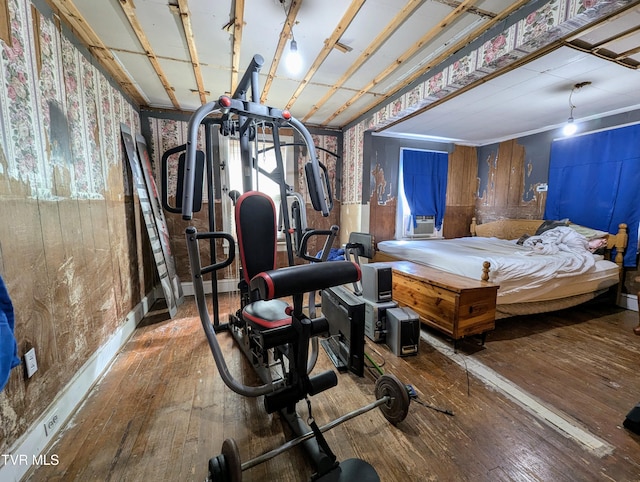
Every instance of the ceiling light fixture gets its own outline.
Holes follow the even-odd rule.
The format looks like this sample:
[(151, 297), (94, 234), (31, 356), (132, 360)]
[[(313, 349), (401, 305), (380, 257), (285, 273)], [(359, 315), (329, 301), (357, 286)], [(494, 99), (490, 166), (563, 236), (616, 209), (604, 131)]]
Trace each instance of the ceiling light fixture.
[(578, 127), (574, 121), (573, 111), (576, 106), (572, 103), (572, 98), (574, 91), (591, 84), (590, 80), (584, 82), (576, 83), (573, 87), (570, 93), (569, 98), (570, 114), (566, 124), (563, 128), (563, 134), (566, 136), (570, 136), (576, 133)]
[[(303, 63), (302, 58), (298, 49), (297, 42), (293, 33), (293, 27), (291, 27), (291, 39), (289, 47), (289, 51), (285, 58), (285, 64), (288, 71), (292, 74), (298, 74), (302, 69)], [(287, 7), (286, 9), (285, 0), (279, 0), (282, 6), (286, 16), (288, 19)]]
[(290, 42), (290, 48), (285, 60), (286, 66), (288, 71), (293, 74), (298, 74), (302, 69), (302, 58), (298, 50), (296, 41), (292, 33), (292, 39)]

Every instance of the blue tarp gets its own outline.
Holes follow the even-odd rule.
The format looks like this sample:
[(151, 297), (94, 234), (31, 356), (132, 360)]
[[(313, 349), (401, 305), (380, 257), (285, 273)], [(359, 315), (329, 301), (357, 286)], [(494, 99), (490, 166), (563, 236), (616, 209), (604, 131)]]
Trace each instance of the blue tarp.
[(20, 360), (17, 355), (17, 344), (14, 335), (14, 330), (15, 318), (12, 303), (2, 277), (0, 277), (0, 391), (4, 388), (9, 378), (10, 370), (20, 364)]

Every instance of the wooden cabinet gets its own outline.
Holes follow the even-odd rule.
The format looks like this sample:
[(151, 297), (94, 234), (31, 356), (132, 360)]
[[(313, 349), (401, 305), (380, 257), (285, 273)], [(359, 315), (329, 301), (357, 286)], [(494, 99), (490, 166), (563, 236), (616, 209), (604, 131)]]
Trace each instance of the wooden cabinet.
[(387, 262), (392, 267), (393, 285), (393, 298), (400, 306), (408, 306), (420, 315), (420, 321), (447, 334), (455, 340), (471, 335), (483, 334), (495, 328), (496, 301), (498, 285), (453, 274), (407, 261)]

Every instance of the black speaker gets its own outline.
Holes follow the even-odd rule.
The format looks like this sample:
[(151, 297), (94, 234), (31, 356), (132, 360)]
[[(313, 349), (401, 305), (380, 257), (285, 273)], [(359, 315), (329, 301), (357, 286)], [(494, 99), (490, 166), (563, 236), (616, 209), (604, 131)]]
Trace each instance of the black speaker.
[(623, 423), (624, 427), (633, 432), (640, 435), (640, 402), (627, 414), (626, 418)]

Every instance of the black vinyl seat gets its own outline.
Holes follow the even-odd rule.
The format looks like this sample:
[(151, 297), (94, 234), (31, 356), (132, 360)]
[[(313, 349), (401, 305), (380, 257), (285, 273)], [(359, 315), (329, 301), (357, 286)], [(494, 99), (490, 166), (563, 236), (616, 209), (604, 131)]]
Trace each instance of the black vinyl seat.
[(258, 292), (250, 288), (251, 279), (259, 273), (276, 269), (277, 243), (277, 218), (275, 205), (272, 199), (265, 194), (257, 191), (247, 191), (236, 200), (235, 210), (236, 230), (242, 267), (242, 283), (249, 296), (242, 310), (242, 317), (256, 329), (261, 330), (281, 327), (291, 324), (291, 308), (289, 304), (280, 299), (262, 300)]

